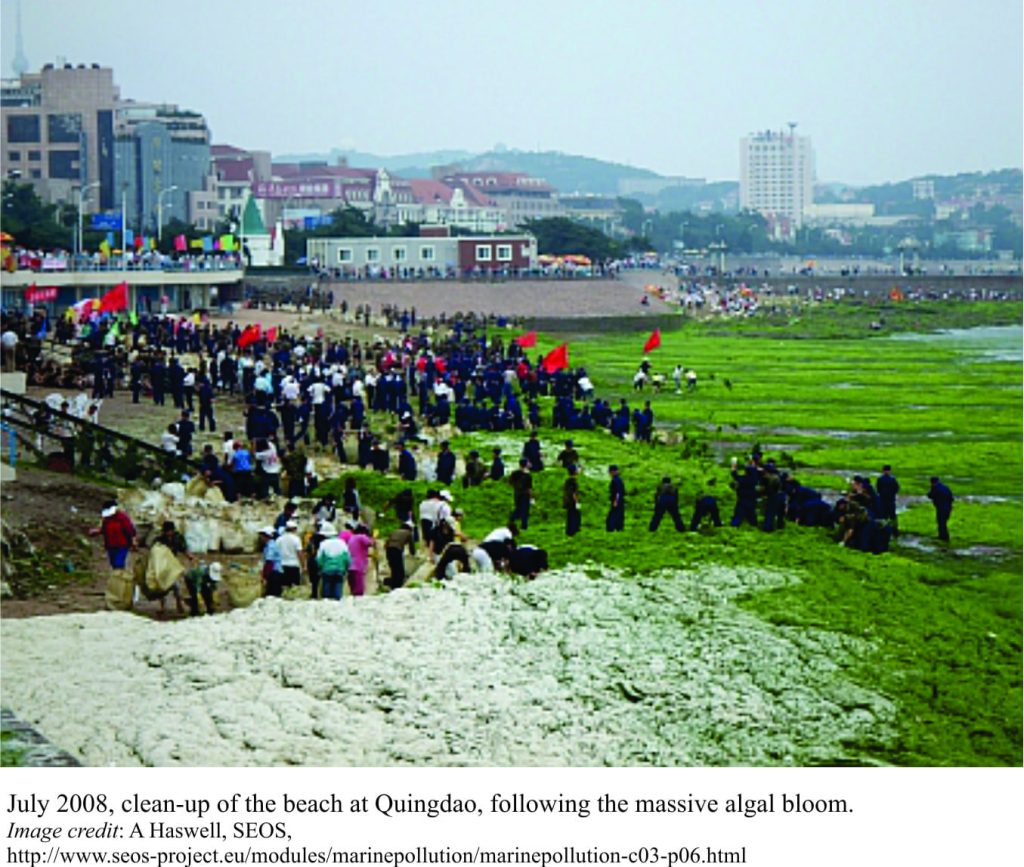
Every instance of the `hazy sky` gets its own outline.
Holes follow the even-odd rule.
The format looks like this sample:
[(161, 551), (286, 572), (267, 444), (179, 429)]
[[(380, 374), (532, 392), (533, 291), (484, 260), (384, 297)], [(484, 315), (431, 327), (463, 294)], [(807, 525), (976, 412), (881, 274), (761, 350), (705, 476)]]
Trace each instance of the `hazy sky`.
[[(218, 3), (207, 0), (22, 0), (24, 47), (32, 71), (57, 58), (112, 66), (123, 97), (175, 103), (205, 114), (216, 142), (282, 154), (350, 147), (385, 155), (446, 148), (484, 151), (498, 143), (525, 150), (558, 150), (630, 163), (666, 174), (738, 179), (738, 139), (749, 132), (799, 122), (798, 132), (812, 137), (819, 181), (867, 182), (1022, 165), (1022, 3), (1018, 0), (554, 0), (248, 0)], [(2, 0), (2, 75), (10, 77), (15, 37), (15, 0)]]

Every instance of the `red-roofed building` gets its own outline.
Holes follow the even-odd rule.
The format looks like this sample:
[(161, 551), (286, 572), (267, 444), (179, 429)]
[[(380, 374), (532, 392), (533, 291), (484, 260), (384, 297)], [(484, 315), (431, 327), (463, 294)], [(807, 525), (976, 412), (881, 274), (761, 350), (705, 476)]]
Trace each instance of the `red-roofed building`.
[(531, 219), (541, 219), (567, 215), (560, 202), (557, 190), (542, 179), (522, 173), (497, 171), (493, 172), (447, 172), (439, 179), (446, 184), (459, 187), (493, 201), (504, 213), (506, 223), (510, 226), (518, 226)]

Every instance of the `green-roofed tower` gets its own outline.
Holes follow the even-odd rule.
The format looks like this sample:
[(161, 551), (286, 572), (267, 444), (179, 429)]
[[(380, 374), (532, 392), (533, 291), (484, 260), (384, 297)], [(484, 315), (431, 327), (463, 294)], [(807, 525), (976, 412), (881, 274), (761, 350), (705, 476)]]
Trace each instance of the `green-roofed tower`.
[(245, 237), (267, 235), (268, 233), (254, 197), (250, 196), (245, 207), (242, 218), (242, 229), (241, 234)]

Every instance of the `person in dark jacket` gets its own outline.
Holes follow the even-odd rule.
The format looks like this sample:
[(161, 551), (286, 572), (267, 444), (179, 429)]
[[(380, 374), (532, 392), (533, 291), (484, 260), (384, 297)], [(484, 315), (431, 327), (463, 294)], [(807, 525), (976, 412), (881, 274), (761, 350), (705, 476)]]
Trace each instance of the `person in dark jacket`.
[(619, 532), (624, 530), (625, 500), (626, 493), (624, 483), (619, 473), (619, 466), (611, 465), (608, 471), (610, 476), (609, 491), (609, 511), (606, 517), (606, 532)]
[(501, 449), (496, 447), (492, 451), (493, 456), (489, 474), (489, 478), (493, 481), (499, 481), (504, 477), (505, 471), (504, 463), (501, 457)]
[(930, 489), (927, 495), (935, 507), (938, 535), (939, 540), (949, 541), (948, 523), (953, 506), (954, 496), (949, 488), (940, 481), (939, 477), (933, 476), (930, 480)]
[(678, 532), (683, 532), (685, 528), (679, 512), (679, 505), (678, 490), (669, 477), (664, 476), (656, 491), (654, 499), (655, 507), (654, 513), (649, 524), (649, 532), (655, 532), (658, 528), (662, 519), (666, 513), (671, 517)]
[(882, 474), (877, 478), (875, 487), (880, 501), (880, 511), (879, 518), (890, 522), (892, 529), (892, 535), (895, 539), (898, 535), (898, 530), (896, 508), (896, 496), (900, 489), (897, 479), (892, 475), (891, 466), (887, 464), (883, 466)]
[(566, 535), (570, 537), (579, 532), (581, 527), (581, 512), (579, 502), (579, 482), (577, 476), (578, 470), (575, 464), (570, 464), (566, 467), (568, 475), (563, 486), (563, 506), (566, 511)]
[(448, 441), (443, 441), (440, 445), (440, 451), (437, 458), (436, 467), (436, 474), (438, 482), (447, 485), (452, 484), (454, 477), (456, 465), (456, 458), (454, 454), (450, 449)]
[(522, 454), (522, 458), (528, 461), (530, 472), (541, 472), (544, 468), (540, 443), (536, 431), (531, 431), (530, 436), (523, 448)]
[(398, 473), (401, 478), (406, 481), (415, 481), (417, 474), (417, 463), (412, 453), (406, 444), (398, 443), (396, 446), (399, 452), (398, 465)]

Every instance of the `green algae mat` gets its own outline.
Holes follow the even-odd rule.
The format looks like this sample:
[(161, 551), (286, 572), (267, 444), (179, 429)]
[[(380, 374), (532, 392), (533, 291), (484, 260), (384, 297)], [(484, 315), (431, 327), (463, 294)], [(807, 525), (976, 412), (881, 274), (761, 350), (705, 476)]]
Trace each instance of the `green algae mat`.
[[(845, 677), (885, 696), (897, 710), (885, 734), (860, 734), (844, 746), (844, 761), (906, 765), (1021, 765), (1022, 698), (1022, 463), (1021, 303), (961, 303), (936, 301), (876, 308), (841, 303), (733, 321), (688, 322), (681, 330), (663, 333), (661, 347), (648, 355), (655, 371), (667, 377), (661, 394), (633, 392), (632, 382), (647, 334), (542, 335), (541, 351), (568, 340), (572, 367), (585, 366), (601, 397), (629, 399), (631, 408), (650, 398), (666, 445), (618, 442), (605, 433), (551, 430), (549, 401), (544, 405), (541, 437), (550, 466), (535, 478), (536, 503), (522, 540), (548, 549), (553, 566), (612, 567), (631, 580), (714, 566), (760, 567), (792, 576), (793, 581), (768, 588), (754, 585), (732, 598), (748, 612), (781, 630), (829, 631), (871, 648), (843, 661)], [(729, 486), (729, 458), (748, 452), (755, 444), (833, 501), (854, 472), (876, 477), (883, 464), (890, 463), (901, 485), (900, 539), (886, 555), (874, 556), (840, 547), (826, 530), (795, 527), (771, 534), (728, 527), (678, 535), (667, 518), (655, 534), (647, 531), (657, 482), (666, 474), (679, 484), (684, 521), (688, 521), (696, 496), (713, 491), (727, 524), (735, 501)], [(465, 532), (478, 539), (507, 520), (512, 498), (509, 485), (489, 482), (475, 489), (455, 489), (457, 504), (466, 508)], [(581, 455), (582, 532), (566, 539), (560, 493), (565, 475), (553, 459), (568, 435)], [(930, 475), (940, 475), (956, 495), (949, 544), (937, 541), (933, 509), (925, 496)], [(605, 534), (608, 464), (620, 465), (628, 496), (625, 533)], [(457, 437), (452, 446), (461, 454), (478, 447), (486, 461), (494, 444), (503, 447), (507, 467), (513, 467), (525, 436), (513, 432)], [(406, 484), (391, 478), (357, 473), (364, 502), (382, 503)], [(670, 374), (677, 362), (698, 372), (697, 389), (675, 395)], [(666, 625), (663, 640), (668, 647), (680, 638)], [(383, 533), (395, 522), (390, 512), (380, 520)], [(882, 314), (883, 329), (868, 329)], [(428, 483), (411, 485), (420, 496)], [(341, 491), (340, 479), (326, 486)]]

